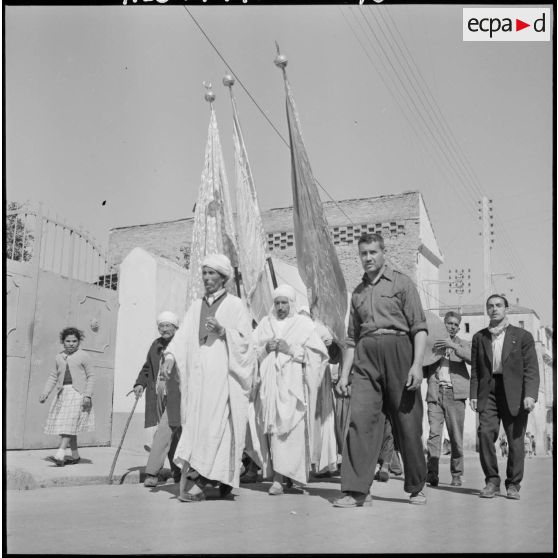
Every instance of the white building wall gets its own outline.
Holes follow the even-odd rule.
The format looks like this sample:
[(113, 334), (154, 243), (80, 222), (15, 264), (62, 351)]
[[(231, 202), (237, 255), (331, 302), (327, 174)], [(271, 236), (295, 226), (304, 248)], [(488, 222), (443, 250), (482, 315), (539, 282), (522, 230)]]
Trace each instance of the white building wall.
[[(159, 336), (156, 321), (157, 314), (165, 310), (174, 311), (182, 320), (185, 310), (187, 270), (165, 259), (155, 256), (140, 248), (134, 248), (124, 259), (120, 265), (119, 276), (119, 306), (115, 354), (115, 377), (114, 384), (112, 445), (118, 445), (127, 419), (133, 406), (134, 398), (133, 394), (127, 395), (132, 389), (138, 374), (145, 361), (148, 350), (153, 340)], [(144, 400), (143, 396), (137, 405), (125, 439), (124, 447), (141, 450), (144, 444), (150, 445), (153, 429), (144, 430)]]

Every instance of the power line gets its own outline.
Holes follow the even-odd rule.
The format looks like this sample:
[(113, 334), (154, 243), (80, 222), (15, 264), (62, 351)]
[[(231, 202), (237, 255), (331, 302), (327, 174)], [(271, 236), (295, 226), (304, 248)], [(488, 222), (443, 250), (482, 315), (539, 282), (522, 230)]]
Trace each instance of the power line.
[[(248, 96), (258, 109), (265, 119), (270, 125), (289, 150), (290, 150), (290, 145), (260, 106), (244, 84), (226, 60), (199, 23), (187, 7), (183, 6), (198, 28), (223, 62), (228, 69), (236, 79)], [(349, 221), (353, 225), (356, 223), (347, 215), (338, 203), (321, 184), (318, 179), (314, 177), (317, 184), (337, 207), (340, 211)]]
[[(385, 9), (399, 36), (399, 40), (395, 39), (386, 18), (382, 16), (385, 10), (367, 7), (362, 8), (374, 16), (378, 29), (382, 33), (387, 48), (384, 48), (381, 41), (363, 11), (363, 18), (400, 84), (404, 93), (410, 100), (417, 113), (422, 124), (429, 133), (429, 135), (423, 133), (429, 141), (431, 136), (443, 155), (446, 162), (458, 179), (457, 187), (460, 183), (464, 191), (472, 200), (477, 193), (482, 196), (484, 191), (477, 176), (455, 137), (431, 91), (419, 70), (389, 11)], [(517, 259), (516, 255), (508, 244), (509, 240), (504, 237), (504, 247), (510, 250), (511, 259), (522, 271), (526, 267), (515, 263)], [(421, 108), (414, 101), (413, 95), (404, 83), (408, 83), (419, 103)], [(433, 125), (440, 138), (434, 134), (429, 122)], [(395, 57), (391, 58), (387, 50), (388, 46)], [(516, 272), (517, 275), (523, 280), (523, 272)], [(383, 27), (380, 23), (378, 14), (382, 17)], [(409, 58), (413, 62), (416, 72), (410, 63)], [(402, 44), (408, 56), (401, 49)], [(460, 193), (460, 189), (456, 189), (456, 193)], [(424, 86), (419, 82), (418, 75)], [(410, 74), (404, 67), (409, 68)], [(423, 116), (421, 109), (426, 112)], [(399, 73), (401, 69), (404, 77)]]

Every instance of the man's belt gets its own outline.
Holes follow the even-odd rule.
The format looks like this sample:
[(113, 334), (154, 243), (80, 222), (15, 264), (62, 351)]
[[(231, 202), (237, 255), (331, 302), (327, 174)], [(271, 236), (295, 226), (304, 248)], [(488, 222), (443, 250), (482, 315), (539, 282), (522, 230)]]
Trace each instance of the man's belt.
[(408, 335), (408, 333), (403, 331), (391, 329), (386, 329), (380, 328), (378, 329), (366, 334), (366, 336), (373, 336), (392, 335), (396, 335), (401, 336)]

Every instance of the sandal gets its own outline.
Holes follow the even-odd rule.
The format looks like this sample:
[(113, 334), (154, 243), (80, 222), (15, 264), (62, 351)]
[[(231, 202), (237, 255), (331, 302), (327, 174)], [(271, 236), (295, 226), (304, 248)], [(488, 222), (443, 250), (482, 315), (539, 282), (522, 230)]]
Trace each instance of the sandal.
[(81, 458), (79, 457), (75, 458), (68, 458), (65, 460), (65, 464), (68, 465), (78, 464), (80, 462)]
[(198, 494), (194, 494), (186, 493), (183, 495), (179, 495), (178, 498), (179, 501), (188, 503), (191, 502), (198, 502), (203, 501), (206, 499), (205, 494), (202, 492)]

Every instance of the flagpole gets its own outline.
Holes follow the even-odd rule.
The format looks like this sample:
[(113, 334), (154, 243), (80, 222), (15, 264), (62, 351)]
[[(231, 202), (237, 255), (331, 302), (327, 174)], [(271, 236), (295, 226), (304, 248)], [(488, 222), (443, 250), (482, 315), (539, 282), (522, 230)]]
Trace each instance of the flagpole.
[(237, 265), (236, 267), (235, 265), (234, 270), (235, 282), (237, 290), (237, 294), (239, 298), (243, 298), (241, 296), (240, 281), (240, 277), (238, 269)]
[(272, 258), (268, 256), (266, 260), (268, 265), (274, 289), (276, 289), (278, 285), (273, 265)]

